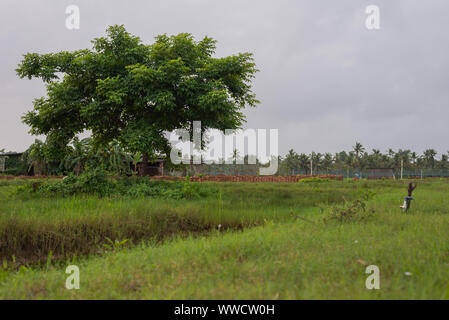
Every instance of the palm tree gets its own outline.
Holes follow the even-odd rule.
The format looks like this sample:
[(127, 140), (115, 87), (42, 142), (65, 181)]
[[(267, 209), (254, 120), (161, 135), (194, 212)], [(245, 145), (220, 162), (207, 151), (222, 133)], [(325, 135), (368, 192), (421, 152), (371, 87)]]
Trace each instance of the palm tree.
[(361, 143), (357, 142), (356, 143), (353, 147), (353, 151), (356, 157), (359, 159), (365, 150), (365, 149)]
[(45, 166), (46, 164), (46, 159), (44, 149), (44, 143), (38, 139), (36, 139), (34, 143), (29, 147), (28, 152), (28, 163), (29, 167), (28, 170), (34, 169), (34, 174), (36, 175), (40, 175), (45, 174), (46, 170)]
[(424, 158), (427, 165), (428, 166), (433, 169), (435, 165), (435, 157), (437, 154), (437, 152), (433, 149), (428, 149), (424, 151)]
[(233, 152), (231, 157), (232, 159), (234, 170), (234, 175), (237, 175), (238, 171), (238, 167), (237, 165), (239, 158), (240, 160), (240, 155), (238, 149), (236, 148), (234, 148)]
[(318, 173), (318, 170), (322, 168), (322, 159), (323, 155), (321, 153), (317, 153), (313, 152), (311, 154), (312, 166), (313, 172)]
[(305, 171), (306, 174), (309, 169), (310, 169), (309, 164), (310, 164), (310, 160), (308, 156), (307, 155), (302, 153), (298, 157), (298, 161), (299, 167)]
[(140, 152), (136, 152), (136, 153), (132, 155), (132, 161), (134, 170), (133, 171), (133, 175), (137, 175), (138, 173), (137, 168), (137, 164), (142, 161), (142, 153)]
[(333, 162), (334, 159), (333, 158), (332, 154), (328, 153), (325, 153), (322, 161), (322, 165), (323, 167), (326, 171), (327, 174), (329, 170), (330, 169), (331, 169)]
[(382, 158), (382, 154), (379, 149), (372, 149), (372, 152), (369, 156), (368, 154), (367, 161), (368, 165), (373, 168), (377, 168), (381, 167)]
[(401, 168), (402, 164), (405, 168), (409, 167), (410, 161), (410, 157), (411, 151), (409, 150), (405, 150), (399, 149), (397, 153), (394, 155), (393, 162), (394, 167), (397, 169)]
[(91, 138), (85, 138), (81, 140), (77, 137), (75, 137), (72, 143), (72, 147), (70, 151), (64, 160), (65, 167), (69, 170), (73, 170), (76, 175), (79, 175), (83, 171), (86, 164), (89, 158), (89, 155), (91, 151)]
[(418, 157), (416, 163), (417, 168), (423, 169), (423, 168), (425, 165), (425, 161), (424, 157)]
[(354, 167), (355, 163), (356, 163), (355, 156), (353, 151), (350, 151), (348, 154), (347, 159), (346, 157), (345, 162), (348, 172), (348, 178), (349, 176), (349, 169)]
[(361, 162), (361, 157), (362, 155), (365, 151), (365, 149), (361, 143), (357, 142), (356, 143), (353, 147), (353, 153), (355, 157), (355, 161), (357, 169), (359, 169), (360, 172), (362, 167)]
[(442, 154), (441, 159), (439, 162), (439, 168), (444, 170), (447, 169), (448, 165), (448, 155), (444, 154)]
[(126, 152), (121, 146), (118, 141), (115, 140), (110, 143), (109, 148), (108, 164), (112, 171), (121, 174), (129, 170), (129, 164), (132, 160), (131, 155)]
[(368, 166), (369, 162), (369, 154), (367, 152), (363, 152), (359, 160), (359, 166), (360, 170), (363, 170)]
[(348, 157), (348, 155), (345, 151), (341, 151), (341, 152), (335, 154), (334, 159), (335, 165), (337, 169), (342, 170), (344, 169), (347, 157)]
[(388, 151), (388, 156), (391, 158), (393, 158), (395, 154), (395, 151), (393, 149), (389, 148)]
[(410, 155), (411, 162), (413, 166), (416, 166), (417, 159), (418, 157), (416, 152), (412, 152)]
[(288, 171), (288, 174), (290, 174), (296, 169), (299, 167), (299, 155), (292, 149), (290, 149), (284, 160), (283, 160)]

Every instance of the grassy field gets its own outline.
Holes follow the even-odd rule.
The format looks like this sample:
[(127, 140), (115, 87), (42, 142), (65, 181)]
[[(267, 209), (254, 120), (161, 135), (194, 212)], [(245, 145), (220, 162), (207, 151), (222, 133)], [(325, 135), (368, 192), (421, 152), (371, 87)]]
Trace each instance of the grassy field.
[[(134, 198), (123, 196), (20, 197), (10, 193), (19, 185), (27, 182), (17, 181), (0, 182), (0, 258), (4, 261), (0, 273), (0, 299), (284, 299), (449, 299), (449, 185), (446, 180), (420, 183), (414, 195), (417, 199), (408, 213), (401, 212), (399, 207), (406, 192), (406, 184), (390, 181), (338, 181), (303, 183), (204, 183), (204, 187), (216, 190), (214, 195), (199, 199)], [(71, 264), (80, 266), (81, 290), (67, 290), (65, 267)], [(380, 270), (380, 290), (366, 290), (366, 265), (377, 265)], [(353, 201), (368, 193), (372, 195), (358, 207)]]

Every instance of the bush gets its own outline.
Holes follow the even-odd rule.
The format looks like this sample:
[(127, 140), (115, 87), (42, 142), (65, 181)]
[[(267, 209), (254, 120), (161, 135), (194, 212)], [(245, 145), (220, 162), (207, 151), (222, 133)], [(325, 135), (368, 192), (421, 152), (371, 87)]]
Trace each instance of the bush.
[(62, 196), (71, 196), (81, 194), (88, 194), (101, 196), (127, 196), (135, 198), (140, 197), (154, 197), (172, 199), (196, 199), (208, 197), (217, 193), (216, 189), (207, 184), (207, 186), (200, 183), (193, 183), (186, 179), (186, 181), (157, 181), (146, 178), (136, 177), (123, 178), (115, 180), (107, 178), (106, 173), (100, 169), (96, 169), (91, 171), (87, 171), (79, 176), (75, 176), (71, 175), (57, 182), (51, 181), (30, 182), (13, 190), (13, 195), (37, 195), (50, 197), (55, 195)]
[(106, 172), (100, 169), (96, 169), (98, 170), (88, 171), (84, 173), (79, 177), (78, 181), (75, 181), (75, 185), (77, 188), (76, 192), (81, 193), (93, 194), (108, 195), (113, 191), (114, 187), (110, 180), (108, 182)]
[(327, 209), (327, 213), (324, 219), (325, 223), (332, 220), (340, 222), (357, 221), (361, 221), (366, 219), (370, 217), (374, 214), (374, 209), (368, 208), (366, 202), (374, 195), (371, 193), (364, 193), (360, 198), (353, 201), (346, 201), (341, 205), (335, 205)]
[(39, 181), (29, 182), (24, 185), (20, 186), (13, 191), (12, 195), (30, 195), (34, 194), (42, 196), (52, 196), (56, 195), (65, 196), (69, 196), (77, 194), (95, 194), (101, 196), (109, 195), (113, 193), (114, 185), (112, 182), (107, 180), (106, 173), (99, 169), (86, 172), (79, 176), (70, 175), (58, 181)]

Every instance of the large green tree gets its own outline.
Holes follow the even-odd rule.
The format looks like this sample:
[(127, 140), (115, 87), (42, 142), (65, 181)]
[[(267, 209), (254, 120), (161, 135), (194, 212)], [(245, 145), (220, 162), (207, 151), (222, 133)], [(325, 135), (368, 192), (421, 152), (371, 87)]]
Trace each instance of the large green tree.
[(216, 42), (208, 37), (196, 42), (190, 34), (184, 33), (173, 36), (159, 35), (153, 44), (144, 45), (139, 38), (128, 33), (123, 26), (114, 25), (107, 29), (107, 36), (94, 39), (92, 49), (44, 54), (30, 53), (25, 55), (17, 70), (19, 77), (37, 77), (47, 83), (47, 96), (34, 100), (34, 109), (26, 114), (22, 120), (31, 127), (31, 134), (47, 134), (47, 141), (57, 149), (62, 149), (79, 133), (91, 129), (94, 145), (105, 145), (116, 139), (132, 153), (142, 152), (144, 174), (148, 172), (147, 162), (150, 157), (160, 154), (168, 154), (170, 146), (164, 133), (181, 128), (191, 130), (192, 122), (197, 120), (201, 121), (203, 132), (213, 127), (220, 130), (240, 128), (245, 120), (242, 108), (254, 106), (258, 103), (251, 89), (251, 81), (257, 71), (251, 53), (242, 53), (222, 58), (213, 57)]

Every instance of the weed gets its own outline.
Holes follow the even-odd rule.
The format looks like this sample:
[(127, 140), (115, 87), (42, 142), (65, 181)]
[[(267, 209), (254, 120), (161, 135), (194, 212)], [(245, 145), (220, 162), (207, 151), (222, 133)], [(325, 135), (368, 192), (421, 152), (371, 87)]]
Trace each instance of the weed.
[(120, 241), (120, 240), (115, 239), (114, 241), (107, 237), (105, 237), (108, 242), (109, 243), (104, 243), (103, 246), (106, 250), (113, 251), (119, 250), (125, 246), (129, 239), (124, 239)]
[(357, 221), (361, 221), (366, 219), (372, 216), (375, 212), (373, 208), (367, 208), (367, 201), (372, 197), (372, 193), (364, 193), (361, 197), (352, 201), (348, 201), (345, 199), (344, 203), (331, 206), (328, 210), (327, 215), (323, 219), (325, 223), (329, 221), (334, 220), (340, 222)]

